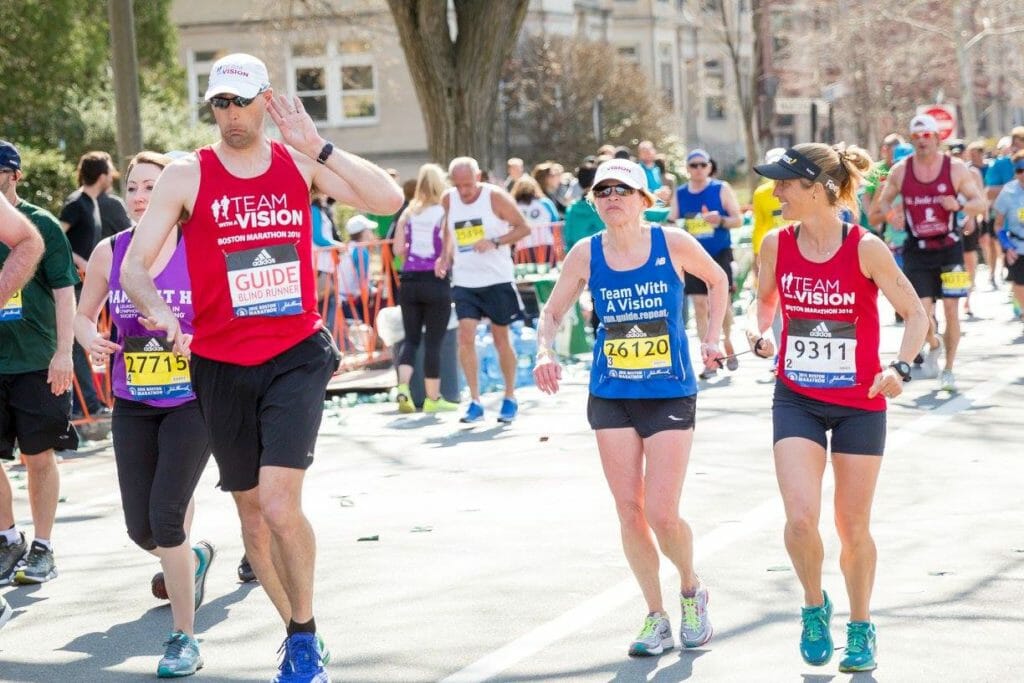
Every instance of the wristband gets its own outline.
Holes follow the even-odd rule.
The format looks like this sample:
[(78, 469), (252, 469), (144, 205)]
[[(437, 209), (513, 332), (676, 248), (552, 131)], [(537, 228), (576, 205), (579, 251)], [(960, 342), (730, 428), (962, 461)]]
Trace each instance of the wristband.
[(324, 165), (333, 152), (335, 146), (330, 142), (326, 142), (319, 155), (317, 158), (317, 162)]

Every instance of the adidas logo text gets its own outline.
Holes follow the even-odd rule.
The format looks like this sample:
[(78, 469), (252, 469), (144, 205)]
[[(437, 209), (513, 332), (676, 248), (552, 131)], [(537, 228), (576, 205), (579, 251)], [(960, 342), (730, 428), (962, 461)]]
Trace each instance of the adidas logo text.
[(813, 337), (817, 337), (830, 338), (832, 335), (824, 321), (821, 321), (815, 328), (810, 331), (809, 336)]
[(255, 258), (251, 264), (255, 267), (275, 264), (276, 260), (264, 249)]

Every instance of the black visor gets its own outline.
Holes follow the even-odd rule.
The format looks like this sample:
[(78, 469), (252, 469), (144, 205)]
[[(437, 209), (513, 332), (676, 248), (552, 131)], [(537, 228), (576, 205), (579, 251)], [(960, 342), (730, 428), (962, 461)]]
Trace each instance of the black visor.
[(819, 167), (791, 147), (784, 152), (776, 162), (754, 166), (754, 171), (764, 177), (775, 180), (800, 179), (815, 181), (819, 178), (821, 171)]

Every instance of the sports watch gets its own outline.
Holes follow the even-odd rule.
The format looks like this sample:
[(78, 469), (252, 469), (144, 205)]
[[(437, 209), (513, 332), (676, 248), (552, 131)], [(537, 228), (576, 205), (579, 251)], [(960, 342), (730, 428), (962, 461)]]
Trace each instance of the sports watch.
[(911, 381), (911, 368), (909, 363), (897, 359), (890, 362), (889, 367), (895, 369), (905, 383)]

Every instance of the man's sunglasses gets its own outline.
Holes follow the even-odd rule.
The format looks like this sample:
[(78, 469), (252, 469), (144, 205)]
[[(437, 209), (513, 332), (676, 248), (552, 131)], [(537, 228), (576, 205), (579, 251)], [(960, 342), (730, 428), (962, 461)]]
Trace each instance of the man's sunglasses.
[(245, 108), (255, 101), (265, 90), (260, 90), (255, 97), (247, 98), (239, 96), (230, 97), (214, 96), (210, 98), (209, 102), (212, 107), (222, 109), (227, 109), (232, 104), (240, 108)]
[(1024, 173), (1024, 167), (1019, 167), (1015, 168), (1015, 174), (1019, 174)]
[(610, 197), (613, 192), (618, 196), (622, 197), (634, 194), (637, 190), (631, 187), (621, 184), (614, 185), (606, 185), (593, 189), (593, 193), (595, 197), (604, 198)]
[(929, 139), (937, 135), (929, 130), (924, 132), (912, 133), (911, 136), (912, 139)]

